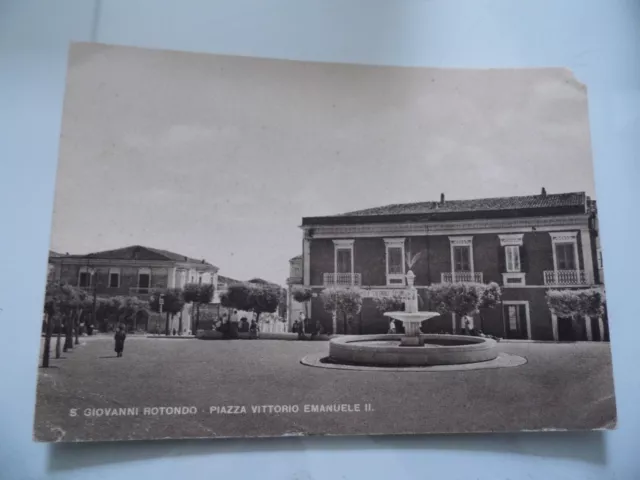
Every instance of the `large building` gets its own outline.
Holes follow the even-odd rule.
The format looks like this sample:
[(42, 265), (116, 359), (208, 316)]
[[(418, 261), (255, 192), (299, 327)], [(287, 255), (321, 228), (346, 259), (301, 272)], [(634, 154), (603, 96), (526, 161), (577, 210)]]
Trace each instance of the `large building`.
[[(497, 308), (484, 311), (473, 319), (475, 325), (486, 333), (505, 338), (551, 340), (603, 340), (608, 338), (607, 321), (602, 318), (581, 318), (576, 324), (567, 318), (557, 318), (548, 308), (545, 295), (549, 289), (574, 289), (601, 286), (603, 281), (599, 244), (596, 203), (584, 193), (547, 194), (543, 188), (540, 195), (449, 201), (442, 194), (440, 201), (390, 205), (331, 216), (303, 218), (302, 283), (314, 289), (311, 318), (322, 320), (325, 328), (332, 329), (332, 316), (324, 310), (319, 293), (328, 286), (358, 286), (365, 297), (361, 314), (350, 327), (352, 333), (378, 333), (387, 331), (389, 321), (377, 311), (373, 298), (388, 295), (405, 287), (406, 258), (421, 254), (412, 269), (416, 276), (415, 283), (422, 300), (423, 310), (433, 308), (423, 287), (440, 282), (496, 282), (502, 287), (502, 304)], [(426, 322), (422, 331), (433, 332), (460, 332), (462, 320), (447, 314)], [(343, 324), (337, 321), (338, 334)]]
[[(136, 296), (142, 299), (148, 299), (151, 292), (156, 289), (181, 288), (188, 283), (210, 283), (214, 285), (214, 299), (218, 297), (218, 268), (202, 259), (195, 259), (176, 253), (144, 246), (130, 246), (123, 248), (80, 255), (58, 254), (50, 251), (49, 264), (49, 279), (60, 281), (82, 288), (93, 294), (101, 297), (118, 296)], [(175, 318), (170, 329), (183, 325), (183, 334), (192, 328), (190, 314), (191, 309), (187, 306), (182, 313), (182, 322)]]

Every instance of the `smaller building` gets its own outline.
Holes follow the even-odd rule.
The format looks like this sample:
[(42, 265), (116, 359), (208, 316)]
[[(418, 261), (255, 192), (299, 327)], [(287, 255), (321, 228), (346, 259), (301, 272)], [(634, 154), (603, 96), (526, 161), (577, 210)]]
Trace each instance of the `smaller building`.
[(302, 254), (289, 259), (290, 268), (289, 266), (290, 273), (287, 279), (287, 324), (290, 331), (294, 321), (299, 318), (300, 313), (305, 311), (305, 305), (294, 300), (292, 290), (297, 286), (303, 286), (303, 259)]
[[(196, 259), (177, 253), (144, 246), (136, 245), (113, 250), (103, 251), (80, 255), (61, 255), (50, 251), (49, 264), (49, 278), (82, 288), (96, 296), (104, 297), (127, 296), (137, 296), (145, 301), (153, 290), (172, 288), (182, 288), (188, 283), (210, 283), (218, 287), (218, 267), (202, 259)], [(182, 313), (172, 319), (170, 330), (182, 328), (182, 334), (194, 329), (190, 313), (191, 309), (186, 306)], [(214, 298), (218, 295), (215, 287)], [(147, 326), (153, 330), (154, 325)]]

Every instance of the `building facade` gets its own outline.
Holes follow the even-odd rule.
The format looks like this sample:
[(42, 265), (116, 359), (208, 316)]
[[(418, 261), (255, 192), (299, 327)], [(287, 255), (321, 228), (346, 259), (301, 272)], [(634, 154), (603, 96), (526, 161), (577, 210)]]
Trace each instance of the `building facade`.
[[(48, 276), (50, 280), (61, 281), (85, 289), (88, 293), (101, 297), (126, 296), (136, 296), (144, 300), (148, 299), (152, 291), (170, 288), (182, 288), (188, 283), (210, 283), (218, 287), (218, 267), (207, 262), (164, 250), (141, 246), (130, 246), (124, 248), (81, 255), (50, 255)], [(190, 310), (187, 305), (182, 313), (182, 322), (177, 318), (173, 319), (170, 328), (178, 328), (181, 323), (184, 334), (192, 328)], [(218, 296), (215, 288), (214, 299)]]
[[(583, 193), (547, 194), (543, 188), (541, 195), (446, 201), (443, 194), (440, 201), (386, 206), (331, 216), (303, 218), (302, 283), (314, 289), (311, 315), (331, 330), (332, 318), (324, 309), (319, 294), (327, 286), (358, 286), (365, 296), (362, 311), (351, 328), (351, 333), (385, 333), (389, 322), (376, 310), (373, 298), (390, 295), (405, 287), (408, 259), (415, 258), (412, 267), (423, 310), (432, 309), (424, 287), (437, 283), (463, 282), (498, 283), (502, 290), (502, 302), (497, 308), (485, 310), (473, 318), (474, 327), (503, 338), (545, 340), (604, 340), (608, 338), (607, 318), (582, 318), (576, 322), (553, 315), (546, 304), (546, 292), (550, 289), (604, 288), (599, 244), (596, 203)], [(424, 322), (423, 332), (460, 332), (461, 320), (450, 314)]]
[(305, 312), (305, 306), (294, 299), (292, 294), (292, 290), (297, 285), (303, 285), (303, 262), (302, 255), (299, 255), (289, 260), (289, 276), (287, 279), (287, 321), (288, 329), (291, 330), (294, 321), (299, 318), (301, 312)]

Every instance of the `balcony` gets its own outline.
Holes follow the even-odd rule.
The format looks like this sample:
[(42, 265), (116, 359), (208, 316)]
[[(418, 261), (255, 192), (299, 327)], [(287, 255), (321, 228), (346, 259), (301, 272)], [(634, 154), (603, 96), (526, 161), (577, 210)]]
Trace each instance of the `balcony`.
[(586, 285), (590, 283), (590, 280), (584, 271), (578, 270), (554, 270), (550, 271), (544, 271), (544, 285), (557, 286), (582, 285)]
[(483, 272), (445, 272), (441, 274), (441, 283), (459, 283), (464, 282), (483, 283)]
[(303, 279), (302, 276), (292, 276), (287, 278), (287, 284), (292, 285), (302, 284), (303, 283)]
[(324, 286), (345, 286), (343, 287), (352, 286), (361, 286), (361, 273), (324, 273), (323, 278), (323, 282)]

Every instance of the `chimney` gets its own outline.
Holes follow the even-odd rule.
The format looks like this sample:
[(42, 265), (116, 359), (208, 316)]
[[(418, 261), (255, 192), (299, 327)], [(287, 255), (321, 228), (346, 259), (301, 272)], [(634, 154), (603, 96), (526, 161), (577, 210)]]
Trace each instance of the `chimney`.
[(440, 200), (440, 204), (444, 204), (445, 202), (445, 197), (444, 193), (441, 193)]
[(541, 195), (542, 197), (546, 197), (547, 193), (545, 188), (543, 187), (542, 186)]

